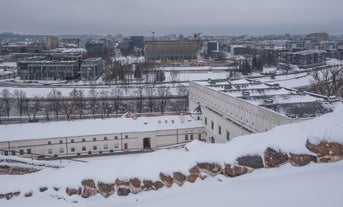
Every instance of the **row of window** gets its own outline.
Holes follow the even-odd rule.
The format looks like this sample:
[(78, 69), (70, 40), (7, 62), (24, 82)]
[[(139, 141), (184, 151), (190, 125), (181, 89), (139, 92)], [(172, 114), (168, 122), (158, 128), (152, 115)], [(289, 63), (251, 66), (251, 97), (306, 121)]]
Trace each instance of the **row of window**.
[[(59, 148), (59, 153), (64, 153), (65, 148)], [(104, 144), (103, 149), (106, 150), (110, 147), (106, 144)], [(53, 149), (48, 149), (48, 154), (53, 154)], [(87, 151), (87, 147), (86, 146), (82, 146), (82, 151)], [(98, 146), (97, 145), (93, 145), (93, 150), (97, 150), (98, 148)], [(118, 144), (114, 144), (114, 148), (116, 149), (120, 146)], [(75, 152), (75, 147), (73, 147), (69, 150), (71, 150), (71, 152)]]
[(192, 134), (185, 134), (185, 141), (192, 140), (194, 139), (194, 135)]
[[(4, 151), (4, 155), (6, 155), (6, 156), (10, 154), (14, 156), (15, 154), (16, 156), (16, 151), (14, 150), (10, 151), (10, 152), (6, 150)], [(24, 153), (24, 149), (20, 149), (19, 152), (20, 155), (24, 155), (25, 151)], [(32, 154), (31, 149), (26, 149), (26, 154), (31, 154), (31, 152)]]
[[(71, 139), (70, 142), (73, 143), (75, 142), (75, 139)], [(59, 140), (59, 144), (63, 144), (63, 140)], [(82, 142), (86, 142), (86, 139), (84, 138), (82, 138)], [(52, 141), (48, 141), (48, 145), (51, 145), (52, 143)], [(97, 138), (93, 137), (93, 141), (97, 141)], [(118, 139), (118, 136), (114, 136), (114, 139)], [(106, 138), (105, 136), (103, 140), (108, 140), (107, 136)], [(129, 139), (128, 135), (125, 135), (126, 140), (128, 137)]]
[[(226, 131), (226, 137), (227, 141), (230, 141), (230, 132), (228, 131)], [(219, 135), (222, 135), (222, 128), (219, 124), (218, 127), (218, 131), (217, 131)], [(211, 129), (214, 130), (214, 121), (211, 121)], [(204, 119), (206, 127), (207, 125), (207, 121), (208, 123), (207, 118), (206, 116)]]

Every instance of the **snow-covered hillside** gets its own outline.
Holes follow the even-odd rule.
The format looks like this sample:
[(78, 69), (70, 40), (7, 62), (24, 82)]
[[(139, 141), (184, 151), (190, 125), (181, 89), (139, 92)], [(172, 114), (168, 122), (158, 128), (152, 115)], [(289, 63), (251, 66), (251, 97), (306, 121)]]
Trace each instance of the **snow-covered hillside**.
[[(35, 173), (17, 176), (5, 175), (0, 175), (0, 194), (17, 191), (21, 191), (20, 195), (10, 200), (0, 199), (0, 206), (118, 206), (206, 206), (210, 205), (223, 206), (233, 205), (238, 206), (341, 206), (343, 201), (340, 190), (343, 183), (343, 162), (321, 163), (312, 163), (303, 167), (293, 167), (289, 163), (278, 168), (266, 169), (267, 168), (257, 169), (252, 173), (239, 177), (231, 178), (220, 175), (213, 177), (208, 176), (205, 180), (197, 179), (195, 183), (186, 182), (181, 188), (175, 184), (170, 188), (165, 187), (157, 191), (142, 192), (136, 195), (130, 194), (126, 197), (120, 197), (115, 194), (106, 199), (99, 194), (84, 199), (77, 195), (68, 196), (64, 190), (68, 187), (77, 188), (81, 186), (81, 181), (85, 179), (93, 179), (95, 183), (100, 182), (112, 183), (118, 178), (123, 180), (131, 178), (159, 180), (159, 172), (171, 175), (174, 171), (188, 175), (189, 169), (201, 162), (219, 163), (219, 165), (234, 164), (237, 158), (246, 155), (263, 155), (267, 147), (287, 153), (316, 155), (306, 147), (307, 140), (314, 144), (318, 144), (323, 141), (332, 142), (343, 144), (343, 106), (339, 105), (334, 112), (312, 120), (290, 125), (283, 125), (265, 133), (255, 134), (236, 138), (227, 144), (207, 144), (195, 141), (186, 146), (187, 150), (162, 150), (145, 154), (111, 157), (89, 158), (87, 163), (80, 163), (63, 161), (64, 168), (56, 169), (47, 168)], [(29, 198), (24, 197), (25, 192), (32, 192), (33, 196)], [(39, 187), (48, 187), (47, 191), (39, 193)], [(61, 189), (56, 192), (53, 187)]]

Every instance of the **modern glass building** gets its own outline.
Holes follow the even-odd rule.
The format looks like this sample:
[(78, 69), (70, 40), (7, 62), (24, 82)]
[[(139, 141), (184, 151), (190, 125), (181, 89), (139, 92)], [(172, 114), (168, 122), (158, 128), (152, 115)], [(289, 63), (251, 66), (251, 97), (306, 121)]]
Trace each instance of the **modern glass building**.
[(85, 60), (84, 60), (81, 66), (81, 71), (80, 69), (81, 76), (81, 80), (85, 81), (94, 80), (98, 79), (101, 75), (103, 71), (104, 64), (104, 60), (101, 58), (89, 58)]

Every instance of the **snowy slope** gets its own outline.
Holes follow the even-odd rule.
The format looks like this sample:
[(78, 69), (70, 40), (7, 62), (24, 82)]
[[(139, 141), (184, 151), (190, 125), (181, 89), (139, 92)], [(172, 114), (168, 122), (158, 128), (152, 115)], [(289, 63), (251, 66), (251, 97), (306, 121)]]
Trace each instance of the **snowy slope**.
[[(188, 170), (198, 162), (234, 163), (239, 156), (250, 154), (257, 154), (262, 155), (267, 146), (287, 152), (312, 154), (305, 146), (307, 138), (314, 143), (324, 140), (343, 143), (343, 106), (339, 105), (334, 112), (322, 116), (316, 119), (291, 125), (283, 125), (265, 133), (250, 135), (236, 138), (231, 142), (224, 144), (207, 144), (195, 141), (186, 146), (189, 151), (181, 150), (163, 150), (152, 153), (88, 159), (88, 163), (76, 163), (64, 161), (65, 168), (57, 169), (45, 169), (37, 173), (18, 176), (10, 176), (4, 175), (0, 176), (0, 194), (20, 190), (24, 193), (33, 190), (34, 196), (28, 200), (21, 195), (9, 201), (1, 198), (0, 206), (108, 206), (194, 206), (207, 206), (213, 204), (220, 206), (236, 205), (241, 206), (321, 206), (341, 206), (343, 199), (340, 189), (343, 183), (343, 161), (327, 164), (313, 164), (303, 167), (297, 168), (287, 165), (274, 169), (261, 169), (247, 175), (235, 178), (228, 178), (219, 176), (202, 181), (198, 181), (194, 184), (187, 183), (181, 188), (175, 185), (171, 188), (164, 188), (156, 192), (143, 192), (137, 195), (130, 195), (126, 197), (120, 197), (114, 195), (107, 199), (98, 195), (85, 200), (78, 196), (67, 197), (64, 192), (65, 187), (79, 187), (82, 179), (94, 179), (94, 181), (113, 182), (117, 178), (122, 179), (136, 177), (142, 180), (146, 179), (159, 180), (159, 172), (170, 174), (177, 171), (187, 174)], [(43, 186), (50, 187), (47, 192), (39, 193), (38, 188)], [(50, 195), (65, 197), (67, 201), (52, 199)], [(52, 190), (54, 186), (62, 188), (58, 193)], [(70, 204), (74, 200), (78, 200), (78, 204)]]

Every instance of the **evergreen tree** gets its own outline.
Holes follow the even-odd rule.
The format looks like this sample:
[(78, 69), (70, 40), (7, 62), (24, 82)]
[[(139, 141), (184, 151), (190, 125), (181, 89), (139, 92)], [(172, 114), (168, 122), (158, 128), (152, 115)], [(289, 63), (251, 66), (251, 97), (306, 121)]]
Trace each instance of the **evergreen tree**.
[(247, 75), (251, 73), (251, 67), (248, 61), (246, 60), (245, 60), (241, 63), (240, 68), (241, 72), (243, 75)]
[(165, 75), (163, 71), (161, 70), (156, 70), (155, 77), (155, 81), (158, 82), (163, 82), (165, 79)]

